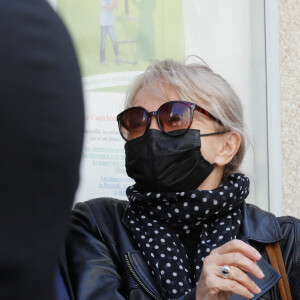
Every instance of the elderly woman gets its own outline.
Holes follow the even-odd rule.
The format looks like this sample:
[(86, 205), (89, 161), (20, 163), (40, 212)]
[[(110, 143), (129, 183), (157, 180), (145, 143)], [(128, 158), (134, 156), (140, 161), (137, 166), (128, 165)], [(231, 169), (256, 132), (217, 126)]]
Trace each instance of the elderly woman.
[(247, 137), (245, 131), (242, 106), (239, 98), (226, 81), (207, 66), (200, 64), (187, 65), (170, 60), (153, 63), (132, 85), (127, 95), (126, 109), (117, 116), (121, 136), (125, 139), (126, 163), (127, 174), (137, 182), (126, 190), (129, 202), (110, 198), (100, 198), (77, 204), (72, 217), (72, 226), (67, 243), (67, 259), (71, 283), (75, 299), (85, 300), (114, 299), (208, 299), (259, 299), (281, 299), (276, 284), (280, 276), (269, 264), (264, 245), (280, 241), (293, 299), (300, 299), (299, 221), (292, 218), (279, 218), (245, 202), (249, 192), (249, 179), (237, 171), (245, 154)]

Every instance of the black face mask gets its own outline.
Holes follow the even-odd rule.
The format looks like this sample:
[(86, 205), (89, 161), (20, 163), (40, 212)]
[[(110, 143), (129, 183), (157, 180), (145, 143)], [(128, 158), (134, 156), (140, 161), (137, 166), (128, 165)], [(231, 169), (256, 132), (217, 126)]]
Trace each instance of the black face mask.
[(135, 180), (138, 189), (144, 192), (180, 192), (198, 188), (201, 183), (207, 178), (214, 169), (214, 165), (205, 160), (200, 151), (201, 142), (199, 130), (191, 129), (183, 135), (179, 137), (173, 137), (165, 134), (158, 130), (150, 129), (142, 136), (130, 141), (125, 144), (126, 162), (125, 166), (128, 176)]

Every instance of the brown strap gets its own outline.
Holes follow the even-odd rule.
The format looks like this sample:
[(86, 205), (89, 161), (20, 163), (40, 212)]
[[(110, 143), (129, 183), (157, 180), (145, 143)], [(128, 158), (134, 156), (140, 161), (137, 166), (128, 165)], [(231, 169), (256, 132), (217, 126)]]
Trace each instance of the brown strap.
[(282, 276), (278, 283), (280, 294), (282, 300), (292, 300), (289, 283), (286, 271), (283, 260), (279, 242), (277, 242), (273, 244), (269, 244), (265, 245), (265, 248), (267, 252), (270, 262), (274, 269)]

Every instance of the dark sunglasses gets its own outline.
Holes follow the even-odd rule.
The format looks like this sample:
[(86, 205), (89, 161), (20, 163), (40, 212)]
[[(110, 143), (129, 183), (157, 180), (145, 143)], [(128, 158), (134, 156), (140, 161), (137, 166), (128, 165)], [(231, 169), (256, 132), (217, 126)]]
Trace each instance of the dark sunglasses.
[(172, 136), (179, 136), (184, 134), (191, 126), (193, 119), (194, 111), (196, 110), (222, 125), (221, 121), (215, 117), (209, 112), (194, 103), (177, 100), (175, 101), (170, 101), (163, 104), (159, 107), (157, 111), (149, 112), (142, 107), (132, 107), (125, 110), (118, 115), (117, 119), (120, 133), (124, 140), (129, 141), (145, 134), (145, 132), (149, 129), (151, 121), (151, 116), (155, 116), (160, 129), (164, 134)]

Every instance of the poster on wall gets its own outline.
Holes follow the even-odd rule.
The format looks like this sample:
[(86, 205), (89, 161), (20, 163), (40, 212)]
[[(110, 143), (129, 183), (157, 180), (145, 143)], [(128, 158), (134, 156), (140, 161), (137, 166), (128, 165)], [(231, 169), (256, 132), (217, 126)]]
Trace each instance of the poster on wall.
[(251, 192), (248, 201), (259, 205), (264, 209), (268, 209), (268, 181), (266, 87), (265, 36), (264, 2), (259, 0), (114, 0), (51, 0), (64, 21), (71, 34), (77, 51), (82, 73), (85, 98), (85, 137), (81, 168), (81, 179), (76, 201), (82, 201), (97, 197), (113, 197), (126, 200), (126, 188), (135, 182), (126, 175), (125, 165), (124, 142), (119, 134), (116, 118), (117, 114), (123, 110), (126, 89), (132, 80), (147, 68), (150, 60), (170, 58), (182, 61), (190, 55), (201, 57), (195, 60), (201, 63), (201, 58), (216, 72), (222, 75), (232, 86), (243, 102), (247, 127), (252, 138), (251, 143), (241, 170), (251, 178)]
[(113, 197), (121, 199), (126, 199), (126, 188), (135, 182), (128, 177), (125, 168), (124, 142), (119, 133), (116, 118), (117, 114), (122, 111), (127, 86), (133, 79), (145, 70), (151, 60), (167, 58), (182, 59), (185, 54), (182, 8), (181, 0), (170, 0), (166, 1), (152, 0), (90, 0), (83, 3), (81, 0), (57, 0), (56, 7), (71, 33), (79, 58), (83, 79), (83, 84), (85, 96), (85, 137), (81, 167), (81, 182), (75, 201), (82, 201), (96, 197)]

